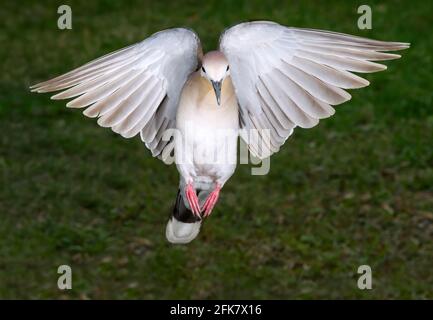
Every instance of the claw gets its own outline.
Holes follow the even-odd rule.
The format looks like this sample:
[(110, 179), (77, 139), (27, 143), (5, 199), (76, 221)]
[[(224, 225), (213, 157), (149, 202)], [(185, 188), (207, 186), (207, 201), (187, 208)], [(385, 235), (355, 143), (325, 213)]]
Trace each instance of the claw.
[(198, 217), (201, 218), (200, 212), (201, 214), (201, 212), (199, 204), (199, 201), (195, 191), (192, 185), (192, 183), (188, 183), (186, 186), (185, 191), (186, 196), (190, 207), (192, 212)]
[(215, 188), (209, 195), (204, 204), (202, 208), (202, 211), (204, 211), (204, 217), (206, 217), (210, 215), (219, 197), (219, 193), (221, 189), (220, 185), (218, 183)]

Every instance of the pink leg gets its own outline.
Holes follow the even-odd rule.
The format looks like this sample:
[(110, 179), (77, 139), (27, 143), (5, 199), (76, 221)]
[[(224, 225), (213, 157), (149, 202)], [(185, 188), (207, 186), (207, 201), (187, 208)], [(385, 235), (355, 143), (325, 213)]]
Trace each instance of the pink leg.
[(185, 188), (185, 193), (190, 207), (192, 212), (197, 216), (201, 218), (200, 213), (201, 212), (200, 209), (198, 198), (196, 194), (195, 190), (192, 185), (192, 183), (188, 183)]
[(206, 217), (210, 215), (219, 197), (219, 193), (221, 189), (221, 185), (217, 184), (214, 190), (210, 193), (203, 206), (202, 211), (204, 211), (204, 217)]

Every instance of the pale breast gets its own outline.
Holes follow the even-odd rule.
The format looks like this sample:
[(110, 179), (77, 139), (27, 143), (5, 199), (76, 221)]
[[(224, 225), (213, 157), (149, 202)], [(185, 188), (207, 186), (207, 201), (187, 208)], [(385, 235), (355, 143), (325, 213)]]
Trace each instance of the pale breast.
[(208, 80), (202, 78), (198, 72), (192, 74), (183, 89), (180, 100), (176, 118), (177, 128), (183, 130), (187, 122), (193, 122), (198, 126), (212, 128), (225, 128), (238, 129), (239, 125), (238, 112), (238, 106), (233, 86), (229, 76), (224, 80), (221, 93), (221, 105), (217, 105), (215, 94)]

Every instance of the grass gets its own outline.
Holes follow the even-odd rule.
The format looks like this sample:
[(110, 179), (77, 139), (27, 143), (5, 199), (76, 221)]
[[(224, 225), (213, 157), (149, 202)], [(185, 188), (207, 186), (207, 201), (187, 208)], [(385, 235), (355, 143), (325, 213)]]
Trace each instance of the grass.
[[(25, 1), (4, 3), (0, 12), (0, 129), (0, 298), (107, 299), (133, 298), (156, 299), (170, 298), (261, 299), (361, 298), (366, 299), (433, 298), (433, 185), (432, 44), (431, 21), (432, 3), (428, 1), (369, 2), (373, 10), (373, 30), (357, 30), (357, 2), (347, 1), (153, 1), (100, 1), (69, 1), (73, 12), (73, 30), (57, 30), (57, 8), (63, 1)], [(187, 246), (169, 246), (164, 237), (165, 224), (177, 193), (178, 173), (174, 167), (168, 167), (152, 157), (138, 138), (126, 140), (82, 116), (80, 112), (66, 109), (63, 102), (50, 101), (47, 95), (29, 94), (28, 86), (69, 70), (103, 54), (136, 42), (159, 30), (174, 26), (189, 26), (199, 33), (206, 51), (216, 47), (219, 34), (225, 27), (250, 19), (273, 20), (286, 25), (333, 30), (386, 40), (412, 42), (412, 48), (404, 52), (402, 59), (388, 63), (388, 71), (368, 76), (372, 86), (352, 92), (353, 100), (338, 108), (336, 116), (311, 130), (298, 129), (278, 154), (272, 157), (270, 175), (250, 176), (250, 166), (241, 165), (224, 189), (221, 200), (196, 241)], [(68, 263), (73, 269), (73, 291), (57, 290), (57, 266)], [(362, 264), (371, 265), (373, 272), (373, 291), (357, 290), (357, 267)]]

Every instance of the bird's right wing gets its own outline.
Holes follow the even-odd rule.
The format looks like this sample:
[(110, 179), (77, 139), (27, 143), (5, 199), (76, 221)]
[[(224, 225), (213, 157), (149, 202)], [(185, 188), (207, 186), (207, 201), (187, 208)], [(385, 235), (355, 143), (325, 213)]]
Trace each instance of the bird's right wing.
[[(343, 90), (367, 86), (370, 82), (350, 72), (368, 73), (384, 70), (387, 66), (370, 61), (395, 59), (401, 56), (384, 52), (404, 49), (410, 46), (406, 43), (378, 41), (339, 33), (317, 30), (284, 27), (276, 23), (263, 21), (244, 23), (234, 26), (223, 33), (220, 39), (220, 49), (229, 61), (231, 76), (240, 107), (240, 121), (242, 130), (240, 135), (247, 143), (252, 153), (262, 159), (278, 151), (280, 147), (292, 133), (296, 126), (310, 128), (318, 124), (319, 120), (332, 116), (335, 112), (331, 105), (338, 105), (350, 99), (350, 94)], [(244, 136), (251, 129), (257, 129), (254, 135)]]
[(109, 127), (115, 132), (126, 138), (130, 138), (140, 133), (141, 139), (151, 151), (153, 156), (159, 156), (167, 142), (161, 138), (166, 129), (174, 127), (176, 111), (181, 91), (188, 77), (198, 66), (201, 53), (200, 41), (194, 32), (183, 28), (175, 28), (166, 30), (156, 33), (143, 41), (99, 58), (54, 79), (40, 83), (31, 87), (32, 91), (40, 93), (65, 90), (51, 97), (54, 99), (74, 99), (66, 104), (69, 108), (86, 108), (83, 113), (89, 117), (99, 117), (98, 124), (103, 127)]

